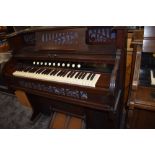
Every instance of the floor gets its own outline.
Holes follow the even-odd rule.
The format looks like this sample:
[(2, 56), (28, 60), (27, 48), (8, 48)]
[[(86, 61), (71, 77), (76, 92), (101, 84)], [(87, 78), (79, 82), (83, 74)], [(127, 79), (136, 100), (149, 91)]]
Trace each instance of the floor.
[(15, 96), (11, 94), (7, 94), (3, 92), (0, 92), (0, 128), (3, 129), (44, 129), (48, 128), (50, 121), (51, 118), (49, 116), (41, 115), (41, 116), (35, 123), (30, 121), (30, 120), (32, 113), (32, 109), (31, 109), (20, 104)]

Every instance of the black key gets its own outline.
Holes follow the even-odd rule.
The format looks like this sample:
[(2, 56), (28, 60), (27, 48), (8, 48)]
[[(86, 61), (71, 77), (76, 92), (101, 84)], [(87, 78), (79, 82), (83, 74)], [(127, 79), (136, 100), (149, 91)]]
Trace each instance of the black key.
[(33, 73), (37, 71), (38, 69), (36, 66), (33, 70)]
[(39, 69), (37, 68), (35, 68), (34, 73)]
[(46, 70), (42, 72), (42, 74), (46, 74), (46, 75), (50, 73), (51, 71), (51, 69), (46, 69)]
[(89, 80), (92, 74), (93, 73), (90, 73), (87, 78), (87, 80)]
[(56, 70), (54, 74), (53, 72), (53, 76), (54, 76), (61, 70)]
[(49, 74), (52, 75), (53, 75), (53, 74), (56, 70), (54, 68), (53, 71)]
[(43, 69), (45, 70), (41, 72), (41, 74), (45, 74), (43, 73), (46, 72), (46, 69)]
[(33, 73), (38, 70), (37, 68), (34, 68), (28, 72)]
[(53, 69), (55, 70), (51, 73), (49, 74), (51, 75), (55, 75), (58, 70), (57, 69)]
[(24, 69), (22, 70), (25, 72), (26, 72), (30, 69), (33, 68), (29, 66)]
[(46, 71), (46, 69), (45, 68), (40, 72), (40, 74), (44, 74), (42, 73)]
[(72, 71), (69, 76), (69, 78), (71, 78), (75, 71)]
[(90, 79), (91, 80), (93, 80), (95, 76), (94, 72)]
[(78, 77), (79, 80), (82, 76), (84, 74), (82, 73), (84, 72), (81, 72)]
[(58, 76), (59, 72), (60, 74), (62, 70), (58, 70), (58, 73), (57, 71), (56, 76)]
[(87, 73), (86, 72), (82, 75), (81, 79), (84, 79)]
[(74, 71), (72, 75), (69, 77), (71, 78), (75, 75), (76, 71)]
[(35, 72), (38, 74), (40, 74), (44, 69), (45, 68), (41, 68), (37, 71)]
[(45, 68), (41, 71), (40, 72), (39, 74), (42, 74), (46, 69)]
[(50, 69), (49, 70), (46, 74), (48, 75), (50, 73), (52, 73), (50, 72), (54, 70)]
[(64, 70), (61, 70), (57, 75), (57, 76), (61, 76), (61, 73), (62, 75)]
[(67, 70), (63, 70), (60, 76), (61, 77), (67, 73), (68, 71)]
[(60, 78), (65, 72), (64, 68), (61, 73), (59, 74)]
[(74, 72), (72, 71), (67, 75), (67, 77), (71, 77), (69, 76)]
[(71, 71), (70, 75), (69, 76), (70, 79), (73, 73), (74, 74), (75, 71)]
[(69, 69), (65, 76), (67, 77), (70, 73), (71, 71)]
[(81, 72), (78, 72), (78, 74), (76, 74), (75, 78), (79, 78), (78, 77)]
[(31, 72), (33, 69), (34, 68), (30, 68), (27, 72), (30, 72), (31, 74)]
[(36, 68), (36, 71), (33, 73), (35, 73), (40, 70), (40, 68)]
[(28, 70), (26, 71), (29, 72), (31, 73), (31, 72), (34, 68), (33, 67)]
[(63, 70), (62, 70), (56, 75), (59, 76), (63, 73)]
[(81, 79), (83, 79), (85, 77), (86, 73), (84, 71), (80, 78)]
[(66, 74), (70, 71), (66, 70), (66, 72), (62, 75), (63, 77), (67, 75)]

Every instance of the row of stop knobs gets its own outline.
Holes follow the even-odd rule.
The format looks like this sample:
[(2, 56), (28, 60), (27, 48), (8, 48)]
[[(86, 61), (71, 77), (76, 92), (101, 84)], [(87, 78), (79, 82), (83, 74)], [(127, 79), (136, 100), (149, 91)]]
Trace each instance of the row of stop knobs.
[(48, 66), (52, 66), (57, 67), (55, 66), (60, 67), (68, 67), (77, 68), (81, 68), (81, 64), (67, 63), (63, 63), (57, 62), (59, 63), (53, 62), (45, 62), (33, 61), (33, 65), (37, 65)]

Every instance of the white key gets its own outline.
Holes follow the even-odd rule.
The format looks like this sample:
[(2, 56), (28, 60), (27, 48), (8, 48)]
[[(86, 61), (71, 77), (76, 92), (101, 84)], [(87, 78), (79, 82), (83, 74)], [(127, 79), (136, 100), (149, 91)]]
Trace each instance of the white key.
[(37, 79), (37, 73), (36, 72), (41, 68), (37, 69), (34, 73), (30, 75), (30, 77), (35, 79), (36, 77)]
[(153, 76), (153, 71), (151, 69), (150, 73), (151, 71), (151, 85), (155, 85), (155, 78)]
[(32, 74), (29, 72), (29, 71), (33, 69), (33, 66), (32, 68), (25, 72), (26, 71), (20, 71), (20, 73), (19, 74), (25, 77), (30, 77), (28, 76)]
[(82, 85), (82, 79), (77, 78), (79, 77), (79, 75), (76, 79), (75, 77), (74, 84), (81, 85)]
[(89, 80), (87, 80), (87, 76), (88, 77), (90, 73), (87, 73), (84, 78), (81, 84), (81, 85), (86, 86), (89, 84)]
[(50, 77), (50, 81), (57, 81), (57, 74), (62, 71), (60, 69), (55, 75), (51, 75)]
[(70, 77), (70, 82), (71, 84), (75, 84), (76, 80), (75, 77), (78, 73), (77, 71), (74, 76), (71, 78)]
[(42, 72), (43, 72), (47, 69), (45, 69), (39, 73), (35, 74), (35, 76), (32, 76), (36, 79), (43, 79), (43, 75)]
[(59, 82), (59, 76), (56, 76), (63, 70), (59, 70), (53, 77), (53, 81)]
[(70, 82), (68, 79), (70, 78), (67, 77), (68, 75), (71, 71), (69, 71), (63, 78), (63, 82), (67, 83), (71, 83)]
[(98, 80), (100, 76), (100, 74), (96, 74), (93, 79), (94, 80), (90, 80), (89, 86), (94, 87), (95, 87)]
[(56, 69), (52, 69), (50, 73), (49, 74), (45, 76), (45, 80), (47, 81), (51, 81), (51, 80), (52, 75), (49, 75)]

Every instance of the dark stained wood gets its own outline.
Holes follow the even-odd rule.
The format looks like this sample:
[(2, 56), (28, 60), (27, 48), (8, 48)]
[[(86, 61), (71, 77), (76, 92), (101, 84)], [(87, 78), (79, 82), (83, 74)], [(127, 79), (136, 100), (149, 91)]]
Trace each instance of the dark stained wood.
[(155, 48), (154, 39), (155, 41), (155, 35), (154, 26), (146, 26), (144, 30), (144, 34), (143, 47), (143, 52), (155, 52), (154, 50)]
[(149, 38), (155, 38), (155, 35), (154, 26), (145, 26), (144, 31), (144, 39), (147, 38), (151, 39)]
[(143, 52), (154, 52), (155, 47), (154, 40), (146, 40), (146, 38), (143, 42)]
[[(120, 117), (122, 112), (124, 92), (125, 75), (126, 43), (127, 30), (122, 27), (118, 28), (108, 27), (60, 27), (56, 28), (44, 27), (43, 29), (39, 28), (28, 30), (8, 36), (14, 54), (12, 59), (4, 66), (3, 74), (10, 89), (15, 90), (22, 90), (26, 92), (35, 113), (41, 112), (50, 115), (56, 111), (59, 111), (68, 114), (77, 115), (84, 119), (86, 123), (86, 128), (119, 128), (120, 122)], [(33, 61), (61, 62), (80, 63), (85, 66), (84, 72), (98, 73), (101, 74), (95, 88), (84, 86), (54, 82), (50, 82), (42, 80), (36, 80), (22, 77), (18, 78), (12, 75), (13, 72), (17, 70), (18, 64), (28, 64), (32, 66)], [(101, 29), (100, 34), (104, 39), (98, 42), (99, 36), (96, 35), (96, 41), (90, 40), (87, 30), (92, 29)], [(107, 35), (103, 35), (105, 31)]]
[(151, 129), (149, 128), (154, 129), (155, 127), (155, 112), (153, 111), (148, 110), (144, 109), (136, 108), (133, 110), (129, 110), (128, 115), (128, 120), (127, 124), (131, 126), (127, 126), (127, 128), (138, 129)]
[[(130, 96), (128, 103), (127, 119), (126, 126), (128, 128), (155, 128), (155, 87), (154, 87), (150, 84), (146, 84), (141, 81), (141, 72), (143, 72), (147, 70), (149, 74), (147, 76), (149, 76), (151, 68), (152, 69), (154, 69), (154, 60), (152, 57), (155, 52), (155, 45), (154, 47), (155, 41), (155, 27), (150, 27), (146, 26), (145, 28), (144, 26), (144, 38), (140, 39), (143, 40), (143, 44), (139, 44), (141, 43), (134, 41), (134, 50), (132, 70), (133, 71), (132, 78), (133, 78), (131, 87)], [(146, 52), (149, 59), (149, 60), (153, 60), (151, 61), (147, 61), (148, 59), (144, 59)], [(147, 82), (150, 83), (150, 78), (148, 77)]]

